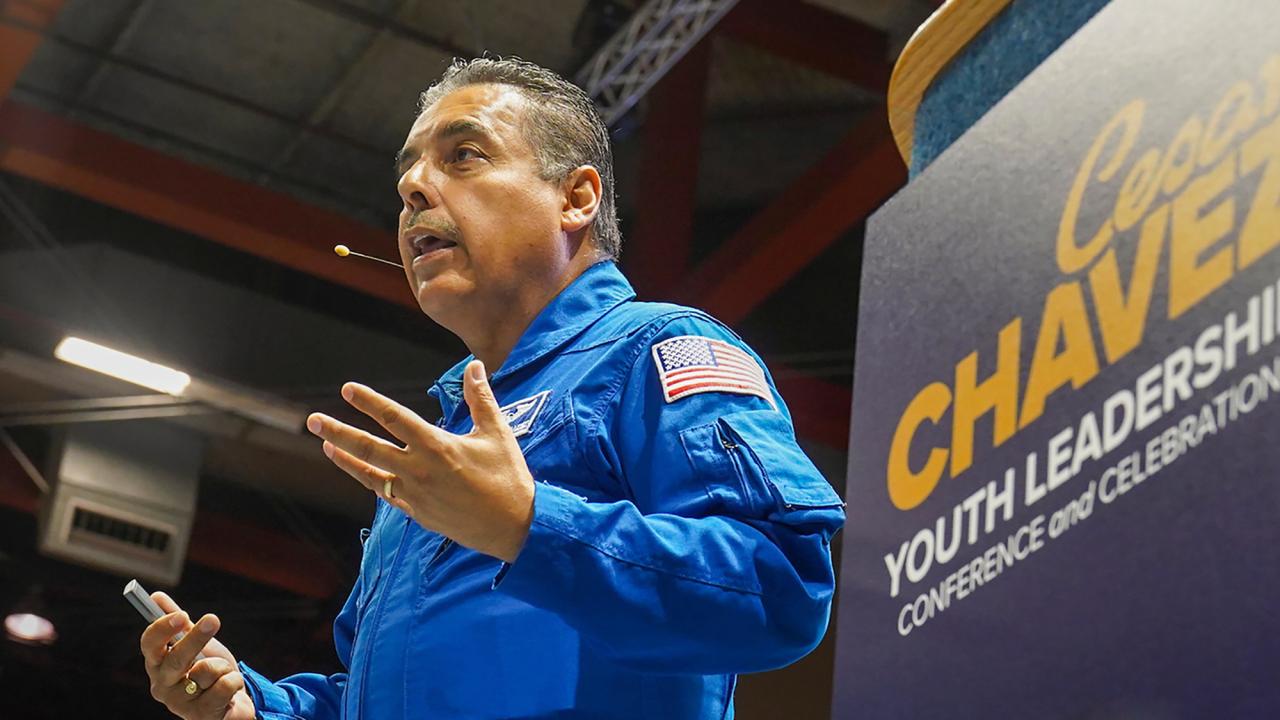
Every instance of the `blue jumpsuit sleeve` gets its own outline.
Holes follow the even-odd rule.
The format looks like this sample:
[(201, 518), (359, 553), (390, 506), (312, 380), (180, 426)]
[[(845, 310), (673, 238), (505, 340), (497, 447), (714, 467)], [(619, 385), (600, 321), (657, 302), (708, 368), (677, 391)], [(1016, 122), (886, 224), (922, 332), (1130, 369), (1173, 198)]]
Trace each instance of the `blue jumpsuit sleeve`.
[[(254, 703), (257, 713), (256, 717), (262, 720), (337, 720), (341, 717), (342, 700), (348, 677), (346, 672), (327, 675), (316, 673), (298, 673), (273, 682), (241, 661), (238, 668), (244, 677), (246, 689)], [(334, 627), (335, 647), (343, 667), (349, 669), (354, 635), (357, 601), (361, 594), (362, 584), (358, 577), (352, 590), (335, 620)]]
[(827, 628), (834, 585), (829, 541), (844, 523), (843, 502), (798, 446), (786, 406), (768, 378), (768, 396), (725, 392), (704, 392), (666, 401), (651, 347), (663, 340), (683, 336), (704, 336), (734, 345), (765, 366), (733, 332), (707, 317), (691, 314), (668, 321), (654, 333), (642, 334), (615, 398), (580, 430), (585, 464), (622, 486), (627, 500), (594, 503), (548, 483), (537, 483), (532, 528), (519, 556), (495, 581), (495, 587), (540, 608), (556, 612), (607, 657), (623, 665), (646, 672), (712, 674), (756, 672), (786, 666), (807, 654), (819, 643)]

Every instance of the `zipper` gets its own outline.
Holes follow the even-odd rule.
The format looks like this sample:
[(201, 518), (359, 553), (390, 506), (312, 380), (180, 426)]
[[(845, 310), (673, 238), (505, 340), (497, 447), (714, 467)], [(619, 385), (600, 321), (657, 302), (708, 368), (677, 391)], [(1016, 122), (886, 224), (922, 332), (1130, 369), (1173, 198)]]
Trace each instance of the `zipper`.
[[(359, 701), (357, 705), (357, 717), (363, 716), (369, 672), (368, 665), (370, 661), (373, 644), (376, 638), (371, 636), (366, 644), (364, 663), (361, 673)], [(387, 583), (393, 581), (402, 557), (404, 544), (408, 534), (409, 525), (413, 520), (405, 516), (405, 523), (392, 565), (389, 571), (390, 575), (385, 581), (381, 582), (385, 590)], [(377, 598), (374, 613), (373, 622), (370, 628), (371, 633), (376, 634), (385, 604), (385, 592)]]
[[(735, 441), (733, 432), (722, 419), (716, 422), (716, 433), (721, 445), (734, 467), (744, 493), (744, 499), (748, 499), (752, 496), (746, 485), (750, 476), (746, 471), (748, 467), (746, 463), (751, 463), (751, 458), (743, 456), (742, 446)], [(786, 509), (791, 509), (792, 505), (786, 504)], [(766, 480), (767, 486), (771, 484)]]
[[(353, 632), (353, 637), (357, 637), (367, 615), (366, 603), (372, 595), (373, 589), (380, 580), (380, 567), (375, 575), (373, 587), (361, 587), (361, 597), (357, 597), (357, 617)], [(363, 552), (361, 569), (364, 570), (363, 563), (368, 563), (374, 560), (369, 556), (379, 550), (377, 546), (371, 549), (367, 547), (367, 543), (373, 535), (372, 528), (362, 528), (359, 534)]]
[(750, 476), (744, 471), (754, 464), (754, 468), (759, 474), (766, 488), (786, 510), (792, 510), (798, 507), (814, 507), (812, 506), (799, 506), (788, 501), (781, 492), (768, 477), (761, 463), (752, 457), (753, 451), (748, 447), (744, 447), (734, 440), (735, 433), (725, 420), (721, 419), (716, 424), (717, 434), (722, 446), (732, 461), (740, 477), (745, 478)]

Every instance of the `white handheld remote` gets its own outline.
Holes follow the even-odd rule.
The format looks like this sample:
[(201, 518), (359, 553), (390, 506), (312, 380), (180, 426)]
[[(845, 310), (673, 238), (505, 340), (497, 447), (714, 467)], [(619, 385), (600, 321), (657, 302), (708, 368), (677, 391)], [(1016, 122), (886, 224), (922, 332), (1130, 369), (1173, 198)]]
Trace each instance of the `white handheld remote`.
[[(146, 619), (149, 625), (165, 615), (162, 609), (157, 605), (143, 588), (137, 579), (131, 579), (124, 588), (123, 595), (138, 612)], [(171, 639), (170, 646), (174, 645), (185, 636), (185, 632), (180, 631)], [(196, 656), (197, 660), (205, 658), (202, 652)]]

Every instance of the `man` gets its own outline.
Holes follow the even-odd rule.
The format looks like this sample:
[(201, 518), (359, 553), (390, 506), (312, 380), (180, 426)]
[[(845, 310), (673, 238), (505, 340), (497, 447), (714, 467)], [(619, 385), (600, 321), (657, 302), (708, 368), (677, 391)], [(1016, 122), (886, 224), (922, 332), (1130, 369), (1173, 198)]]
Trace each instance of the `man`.
[(639, 302), (614, 263), (620, 244), (607, 131), (585, 93), (550, 72), (523, 61), (486, 58), (456, 63), (427, 91), (399, 158), (400, 249), (410, 287), (424, 313), (459, 336), (472, 352), (430, 389), (444, 409), (438, 428), (362, 384), (344, 384), (341, 395), (400, 441), (395, 444), (317, 413), (307, 420), (332, 462), (379, 495), (357, 582), (335, 622), (335, 641), (344, 674), (303, 673), (272, 682), (242, 663), (214, 639), (218, 618), (207, 615), (187, 637), (165, 650), (174, 633), (192, 624), (167, 595), (154, 596), (169, 614), (146, 629), (140, 642), (154, 697), (183, 718), (730, 718), (736, 674), (782, 667), (809, 653), (825, 634), (834, 584), (828, 542), (844, 521), (843, 504), (795, 443), (789, 414), (758, 357), (728, 328), (694, 308)]

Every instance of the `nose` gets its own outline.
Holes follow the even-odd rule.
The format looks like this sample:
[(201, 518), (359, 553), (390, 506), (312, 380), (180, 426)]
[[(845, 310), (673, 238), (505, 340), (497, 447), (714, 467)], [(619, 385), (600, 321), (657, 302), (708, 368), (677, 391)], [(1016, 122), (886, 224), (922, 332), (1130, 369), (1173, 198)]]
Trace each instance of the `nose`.
[(427, 176), (428, 171), (427, 164), (423, 162), (416, 162), (399, 178), (397, 188), (405, 207), (411, 214), (432, 208), (439, 204), (437, 189)]

